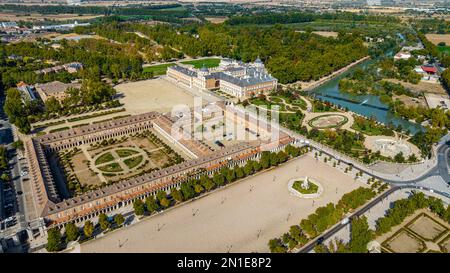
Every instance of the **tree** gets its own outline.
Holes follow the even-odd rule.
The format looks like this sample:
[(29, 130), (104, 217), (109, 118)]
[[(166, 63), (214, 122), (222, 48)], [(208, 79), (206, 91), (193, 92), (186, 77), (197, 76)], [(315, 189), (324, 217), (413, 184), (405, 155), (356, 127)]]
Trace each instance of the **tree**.
[(68, 242), (72, 241), (76, 241), (78, 239), (79, 235), (79, 230), (77, 226), (73, 223), (68, 223), (65, 227), (66, 241)]
[(144, 215), (145, 211), (145, 207), (143, 201), (139, 199), (138, 199), (133, 202), (134, 213), (138, 216), (140, 216)]
[(262, 166), (263, 169), (266, 169), (270, 167), (270, 153), (266, 151), (264, 151), (261, 155), (260, 162)]
[(60, 230), (56, 228), (52, 228), (48, 230), (48, 235), (47, 239), (46, 250), (50, 252), (53, 252), (61, 250), (61, 243), (62, 243)]
[(165, 191), (158, 191), (156, 195), (157, 200), (160, 201), (164, 198), (166, 198), (167, 194)]
[(45, 103), (45, 108), (47, 113), (59, 113), (59, 112), (61, 109), (61, 105), (59, 101), (54, 97), (50, 97)]
[(280, 151), (277, 153), (278, 161), (281, 163), (283, 163), (287, 161), (288, 157), (288, 156), (284, 151)]
[(372, 240), (373, 236), (372, 232), (369, 228), (366, 217), (363, 216), (358, 218), (354, 218), (351, 223), (351, 239), (349, 245), (350, 249), (352, 253), (367, 253), (367, 244)]
[(279, 163), (279, 159), (276, 153), (270, 153), (270, 165), (273, 166), (277, 166)]
[(215, 173), (213, 177), (213, 180), (216, 185), (220, 186), (224, 185), (225, 181), (225, 180), (224, 176), (220, 173)]
[(99, 215), (99, 220), (100, 228), (104, 231), (110, 228), (111, 224), (108, 219), (108, 216), (105, 214), (103, 213)]
[(12, 143), (12, 147), (16, 149), (23, 150), (24, 150), (24, 145), (23, 141), (19, 139), (19, 140), (16, 141)]
[(171, 190), (171, 194), (175, 201), (176, 200), (178, 202), (182, 202), (183, 200), (183, 196), (181, 191), (175, 188)]
[(187, 183), (182, 183), (180, 187), (184, 197), (185, 197), (186, 201), (187, 200), (195, 196), (195, 192), (192, 187), (190, 182)]
[(165, 208), (169, 207), (170, 205), (170, 201), (165, 197), (160, 200), (160, 204)]
[(4, 181), (5, 182), (11, 181), (10, 180), (10, 176), (6, 173), (2, 173), (0, 176), (0, 180)]
[(257, 161), (253, 161), (253, 168), (255, 172), (259, 172), (262, 168), (261, 164)]
[(200, 177), (200, 183), (203, 187), (205, 189), (208, 191), (214, 188), (215, 184), (211, 178), (205, 175), (204, 175)]
[(400, 152), (395, 155), (394, 160), (399, 163), (404, 163), (405, 161), (405, 159), (402, 152)]
[(243, 170), (246, 176), (247, 176), (253, 173), (253, 163), (252, 161), (248, 161), (244, 167)]
[(269, 246), (270, 251), (273, 253), (284, 253), (288, 250), (287, 249), (283, 244), (283, 243), (280, 239), (276, 238), (275, 239), (271, 239), (268, 244)]
[(155, 199), (153, 195), (152, 195), (148, 197), (147, 196), (145, 203), (147, 210), (151, 213), (155, 212), (159, 210), (159, 205), (157, 201)]
[(119, 213), (120, 214), (116, 214), (114, 217), (114, 220), (117, 225), (117, 227), (118, 225), (119, 227), (123, 224), (125, 220), (123, 215)]
[(197, 184), (195, 184), (194, 187), (194, 191), (198, 194), (202, 193), (204, 190), (205, 189), (201, 186), (203, 185)]
[(226, 179), (228, 183), (229, 183), (233, 182), (236, 178), (236, 174), (234, 169), (230, 169), (227, 173), (226, 175)]
[(95, 228), (93, 224), (89, 219), (87, 222), (86, 220), (83, 230), (84, 234), (86, 238), (90, 238), (93, 234)]

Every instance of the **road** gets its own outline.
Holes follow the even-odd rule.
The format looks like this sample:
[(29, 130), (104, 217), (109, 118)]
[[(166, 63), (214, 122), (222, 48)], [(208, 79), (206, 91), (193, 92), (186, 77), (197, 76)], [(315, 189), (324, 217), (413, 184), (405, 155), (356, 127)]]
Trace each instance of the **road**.
[[(25, 229), (28, 225), (25, 216), (25, 206), (22, 186), (21, 167), (22, 162), (18, 158), (17, 150), (11, 146), (14, 141), (14, 131), (1, 108), (0, 113), (0, 144), (5, 146), (7, 148), (9, 169), (6, 172), (10, 174), (11, 182), (0, 186), (0, 215), (1, 219), (5, 219), (9, 217), (15, 217), (15, 225), (10, 226), (0, 232), (0, 238), (9, 238)], [(12, 191), (13, 194), (6, 196), (8, 191)], [(5, 208), (12, 205), (12, 207), (8, 209)], [(2, 189), (10, 189), (6, 191)], [(24, 166), (27, 163), (23, 162)]]
[[(450, 177), (448, 171), (450, 167), (449, 162), (448, 155), (450, 151), (450, 134), (448, 134), (441, 139), (437, 146), (436, 153), (436, 164), (431, 167), (431, 168), (427, 165), (426, 171), (421, 174), (418, 172), (412, 173), (411, 178), (405, 178), (397, 175), (397, 176), (390, 174), (378, 173), (374, 171), (367, 166), (350, 157), (322, 144), (306, 138), (306, 137), (280, 125), (273, 125), (273, 127), (279, 126), (279, 130), (282, 131), (291, 136), (302, 141), (313, 148), (354, 167), (355, 168), (369, 175), (393, 185), (407, 185), (414, 186), (418, 183), (432, 176), (440, 176), (447, 185), (447, 189), (442, 190), (442, 185), (436, 185), (436, 188), (432, 185), (428, 185), (431, 189), (435, 189), (444, 193), (445, 196), (450, 197), (450, 190), (448, 187), (450, 183)], [(262, 118), (251, 112), (250, 115), (257, 119), (261, 119)], [(249, 110), (237, 105), (238, 110), (247, 111)], [(426, 163), (430, 165), (430, 161)]]

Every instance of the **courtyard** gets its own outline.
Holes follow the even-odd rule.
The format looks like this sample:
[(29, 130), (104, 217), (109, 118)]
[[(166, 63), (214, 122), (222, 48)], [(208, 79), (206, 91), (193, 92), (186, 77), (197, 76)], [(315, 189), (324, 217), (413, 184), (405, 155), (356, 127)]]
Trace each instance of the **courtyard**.
[[(139, 114), (153, 111), (162, 112), (160, 113), (170, 112), (176, 104), (190, 107), (194, 106), (194, 95), (182, 87), (178, 86), (170, 81), (163, 78), (155, 78), (157, 79), (152, 79), (134, 82), (125, 83), (114, 86), (118, 94), (119, 100), (125, 106), (127, 114)], [(199, 92), (195, 95), (207, 96)], [(205, 99), (202, 103), (208, 103)]]
[[(75, 149), (69, 150), (63, 150), (58, 153), (60, 164), (64, 169), (68, 187), (73, 192), (78, 193), (87, 189), (93, 189), (102, 185), (111, 183), (158, 169), (160, 169), (180, 162), (182, 158), (168, 146), (161, 141), (156, 135), (151, 132), (145, 132), (143, 133), (117, 139), (112, 139), (90, 145), (83, 145)], [(56, 160), (55, 154), (51, 158), (51, 160)]]
[[(81, 245), (81, 252), (234, 252), (269, 252), (267, 242), (272, 238), (281, 234), (310, 214), (318, 207), (331, 202), (336, 202), (346, 193), (365, 185), (340, 170), (313, 158), (312, 154), (308, 154), (277, 167), (235, 183), (206, 195), (194, 201), (191, 201), (158, 214), (144, 219), (132, 226), (118, 230), (104, 237)], [(288, 187), (288, 181), (299, 176), (313, 176), (320, 181), (323, 188), (322, 195), (314, 199), (302, 199), (290, 194)]]

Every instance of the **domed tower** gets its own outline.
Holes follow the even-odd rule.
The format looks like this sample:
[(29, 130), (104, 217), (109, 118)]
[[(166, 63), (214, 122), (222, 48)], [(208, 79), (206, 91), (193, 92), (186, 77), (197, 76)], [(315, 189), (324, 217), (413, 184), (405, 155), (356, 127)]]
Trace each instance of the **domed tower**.
[(253, 65), (259, 72), (263, 72), (265, 68), (264, 64), (259, 57), (259, 55), (254, 62)]
[(198, 76), (200, 76), (204, 77), (208, 75), (209, 73), (209, 71), (207, 67), (203, 64), (203, 66), (199, 69)]

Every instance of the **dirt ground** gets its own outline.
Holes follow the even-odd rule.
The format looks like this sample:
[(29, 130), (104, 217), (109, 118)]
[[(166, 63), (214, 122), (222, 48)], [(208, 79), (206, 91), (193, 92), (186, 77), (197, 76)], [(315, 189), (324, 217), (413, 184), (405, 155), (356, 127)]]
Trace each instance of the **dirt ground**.
[[(276, 168), (238, 182), (201, 198), (165, 212), (145, 219), (134, 225), (114, 232), (100, 239), (81, 245), (81, 252), (224, 252), (228, 250), (232, 252), (269, 252), (267, 244), (270, 239), (281, 236), (292, 225), (297, 224), (317, 208), (331, 202), (335, 203), (346, 193), (365, 184), (354, 181), (352, 177), (320, 161), (316, 161), (311, 155), (306, 155)], [(323, 194), (313, 201), (309, 199), (302, 199), (290, 194), (287, 185), (289, 180), (300, 176), (314, 177), (324, 188)], [(119, 241), (126, 242), (119, 247)], [(193, 210), (198, 212), (193, 217)], [(158, 232), (158, 226), (162, 228)]]
[(417, 253), (422, 247), (422, 243), (418, 239), (414, 237), (406, 231), (404, 230), (401, 232), (394, 238), (388, 243), (389, 248), (390, 248), (396, 253)]
[(426, 103), (425, 99), (421, 98), (415, 98), (404, 95), (398, 96), (394, 95), (393, 98), (394, 100), (397, 99), (404, 103), (407, 106), (415, 106), (415, 107), (419, 106), (423, 107), (427, 107), (427, 103)]
[(441, 107), (445, 105), (448, 108), (450, 108), (450, 99), (448, 95), (446, 94), (425, 94), (425, 98), (427, 103), (427, 106), (430, 108), (434, 108)]
[(407, 227), (412, 231), (429, 240), (433, 240), (445, 231), (445, 227), (442, 226), (433, 221), (429, 216), (423, 215)]
[(337, 32), (329, 31), (314, 31), (313, 33), (326, 37), (333, 37), (333, 38), (338, 36), (338, 33)]
[(127, 113), (132, 114), (138, 114), (152, 111), (163, 112), (170, 112), (175, 105), (185, 105), (191, 108), (194, 104), (193, 96), (189, 94), (171, 82), (158, 78), (157, 79), (153, 79), (135, 82), (126, 83), (115, 86), (116, 89), (120, 98), (120, 102), (124, 103)]
[(436, 45), (441, 42), (445, 42), (448, 45), (450, 45), (450, 34), (426, 34), (426, 38), (432, 43)]
[[(416, 252), (422, 248), (422, 243), (425, 248), (424, 252), (430, 251), (445, 252), (445, 247), (450, 245), (449, 243), (450, 239), (450, 226), (443, 220), (426, 209), (420, 209), (411, 215), (405, 218), (403, 222), (397, 226), (393, 227), (391, 231), (376, 238), (376, 241), (383, 242), (382, 245), (387, 245), (393, 251), (399, 253), (405, 253)], [(402, 231), (398, 233), (395, 238), (390, 238), (396, 233), (401, 230)], [(425, 240), (418, 237), (418, 235), (423, 237)], [(411, 235), (414, 233), (419, 234), (417, 235)], [(435, 238), (435, 242), (431, 240)], [(437, 224), (436, 222), (440, 223), (441, 225)]]
[(314, 127), (321, 128), (325, 128), (335, 126), (344, 121), (345, 119), (345, 117), (344, 116), (334, 115), (329, 116), (323, 115), (325, 116), (320, 117), (317, 119), (311, 122), (311, 123)]
[(401, 81), (394, 79), (387, 79), (385, 80), (391, 82), (395, 83), (399, 83), (403, 85), (405, 87), (409, 89), (413, 92), (419, 93), (423, 92), (424, 93), (447, 94), (446, 93), (444, 89), (441, 85), (440, 83), (423, 82), (423, 81), (419, 82), (418, 84), (414, 84)]
[(88, 38), (97, 39), (106, 39), (98, 35), (82, 35), (75, 33), (62, 34), (56, 33), (50, 33), (42, 37), (55, 40), (68, 39), (74, 39), (78, 37)]
[(206, 17), (205, 19), (210, 22), (214, 24), (218, 24), (222, 23), (228, 19), (228, 17)]

